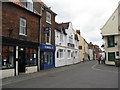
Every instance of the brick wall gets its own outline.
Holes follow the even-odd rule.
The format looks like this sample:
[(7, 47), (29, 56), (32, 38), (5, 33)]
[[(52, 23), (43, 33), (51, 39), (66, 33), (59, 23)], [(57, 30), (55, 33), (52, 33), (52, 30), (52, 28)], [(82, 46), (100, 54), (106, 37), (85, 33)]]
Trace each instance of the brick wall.
[[(40, 22), (40, 16), (37, 15), (32, 12), (29, 11), (21, 7), (9, 2), (4, 3), (6, 2), (2, 3), (2, 35), (8, 37), (10, 37), (23, 40), (29, 41), (38, 42), (39, 39), (38, 39), (40, 24), (39, 20)], [(25, 18), (27, 22), (27, 28), (26, 33), (27, 31), (27, 36), (23, 36), (19, 35), (20, 18), (20, 17)], [(9, 36), (9, 32), (8, 29), (10, 28), (14, 29), (13, 30), (12, 34)]]
[[(45, 41), (46, 37), (45, 39), (46, 35), (47, 34), (44, 34), (43, 26), (44, 27), (50, 27), (51, 29), (51, 44), (54, 45), (55, 45), (55, 16), (57, 15), (46, 7), (42, 6), (44, 7), (44, 10), (42, 12), (42, 17), (41, 21), (42, 19), (41, 24), (42, 22), (41, 29), (41, 44), (46, 44), (46, 39)], [(52, 19), (51, 24), (48, 24), (46, 21), (46, 11), (50, 12), (51, 14), (51, 19), (52, 17), (51, 21)], [(40, 3), (34, 2), (34, 6), (35, 10), (37, 10), (40, 14), (41, 7), (42, 5)]]

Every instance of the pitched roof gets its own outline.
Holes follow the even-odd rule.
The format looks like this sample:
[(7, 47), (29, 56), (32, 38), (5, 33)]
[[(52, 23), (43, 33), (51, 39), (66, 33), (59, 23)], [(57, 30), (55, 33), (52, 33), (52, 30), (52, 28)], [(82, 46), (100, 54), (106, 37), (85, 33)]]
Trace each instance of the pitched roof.
[[(18, 0), (8, 0), (11, 2), (21, 7), (26, 9), (27, 11), (27, 8)], [(41, 16), (34, 8), (33, 13), (34, 13), (40, 16)]]
[(59, 26), (65, 29), (68, 29), (69, 25), (70, 22), (65, 22), (67, 23), (62, 23), (58, 24), (61, 25)]
[(48, 7), (45, 3), (40, 0), (33, 0), (34, 2), (38, 2), (48, 8)]
[(67, 34), (67, 32), (66, 34), (65, 29), (68, 29), (69, 25), (70, 22), (66, 22), (68, 23), (58, 23), (60, 24), (56, 23), (56, 30), (60, 32), (61, 32), (61, 29), (66, 36)]

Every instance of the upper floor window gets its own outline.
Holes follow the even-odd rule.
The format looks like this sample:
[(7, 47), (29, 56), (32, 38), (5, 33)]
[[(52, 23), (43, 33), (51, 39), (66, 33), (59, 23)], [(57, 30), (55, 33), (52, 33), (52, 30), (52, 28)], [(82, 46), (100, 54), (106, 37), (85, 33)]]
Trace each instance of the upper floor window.
[(51, 24), (51, 13), (47, 12), (46, 13), (46, 22), (50, 24)]
[(115, 43), (114, 36), (108, 36), (107, 40), (108, 38), (108, 47), (114, 47), (115, 45)]
[(19, 0), (28, 10), (33, 11), (33, 1), (31, 0)]
[(46, 43), (49, 44), (50, 44), (51, 40), (51, 29), (49, 27), (49, 32), (46, 33)]
[(63, 42), (63, 33), (60, 33), (60, 41)]
[[(28, 10), (33, 11), (33, 2), (31, 0), (27, 2), (27, 8)], [(31, 2), (30, 3), (30, 1), (31, 1)]]
[(26, 35), (26, 19), (22, 18), (20, 18), (20, 27), (19, 34), (22, 35)]

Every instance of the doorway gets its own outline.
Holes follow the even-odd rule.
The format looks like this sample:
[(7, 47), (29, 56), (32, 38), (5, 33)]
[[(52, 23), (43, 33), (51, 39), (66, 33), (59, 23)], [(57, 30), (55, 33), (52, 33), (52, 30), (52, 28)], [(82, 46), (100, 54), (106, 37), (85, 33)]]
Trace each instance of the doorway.
[(18, 73), (26, 72), (25, 71), (25, 51), (19, 51), (19, 55), (18, 64)]

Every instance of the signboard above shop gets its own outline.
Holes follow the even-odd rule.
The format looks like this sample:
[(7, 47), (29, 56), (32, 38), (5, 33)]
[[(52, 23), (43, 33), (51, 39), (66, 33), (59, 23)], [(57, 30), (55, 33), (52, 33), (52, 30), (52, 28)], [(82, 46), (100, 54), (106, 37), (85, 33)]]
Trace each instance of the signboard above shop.
[(49, 27), (43, 27), (44, 32), (45, 34), (49, 33), (50, 29)]
[(51, 50), (55, 50), (57, 48), (55, 46), (45, 45), (40, 45), (40, 49)]

